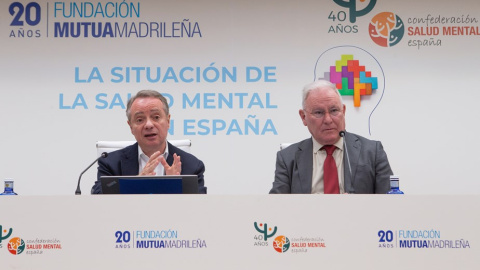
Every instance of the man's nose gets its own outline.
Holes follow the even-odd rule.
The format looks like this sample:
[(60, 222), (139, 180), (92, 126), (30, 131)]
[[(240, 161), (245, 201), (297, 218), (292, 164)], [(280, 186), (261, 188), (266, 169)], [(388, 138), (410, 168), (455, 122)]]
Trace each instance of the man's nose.
[(152, 119), (148, 118), (147, 119), (145, 124), (145, 128), (148, 129), (152, 128), (153, 127), (153, 123)]
[(328, 123), (332, 122), (332, 118), (329, 112), (326, 112), (323, 119), (324, 122)]

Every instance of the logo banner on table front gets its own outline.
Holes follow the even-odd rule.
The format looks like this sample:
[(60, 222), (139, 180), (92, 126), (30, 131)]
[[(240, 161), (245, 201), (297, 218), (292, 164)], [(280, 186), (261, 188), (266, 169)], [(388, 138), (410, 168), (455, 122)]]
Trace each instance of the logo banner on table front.
[[(276, 155), (281, 143), (295, 143), (311, 136), (298, 114), (302, 106), (302, 86), (318, 79), (329, 79), (339, 89), (346, 108), (346, 131), (382, 142), (393, 171), (402, 177), (402, 188), (408, 194), (471, 194), (480, 190), (480, 182), (474, 180), (476, 153), (480, 145), (475, 135), (478, 130), (476, 117), (480, 112), (476, 103), (479, 93), (475, 89), (478, 68), (480, 39), (480, 7), (477, 0), (440, 2), (433, 0), (410, 1), (378, 0), (307, 0), (298, 2), (210, 0), (189, 2), (165, 0), (159, 1), (2, 1), (0, 5), (0, 40), (1, 46), (0, 113), (3, 117), (2, 148), (0, 177), (14, 179), (17, 193), (21, 195), (40, 195), (73, 194), (78, 175), (89, 161), (96, 157), (96, 141), (133, 141), (125, 112), (127, 100), (141, 89), (155, 89), (165, 96), (170, 107), (171, 119), (168, 139), (188, 139), (192, 141), (191, 152), (205, 163), (205, 182), (209, 194), (267, 194), (272, 187)], [(456, 154), (463, 159), (448, 161), (439, 146), (453, 140), (469, 142)], [(90, 190), (98, 176), (93, 167), (82, 177), (81, 190)], [(422, 154), (412, 155), (406, 143), (422, 141)]]

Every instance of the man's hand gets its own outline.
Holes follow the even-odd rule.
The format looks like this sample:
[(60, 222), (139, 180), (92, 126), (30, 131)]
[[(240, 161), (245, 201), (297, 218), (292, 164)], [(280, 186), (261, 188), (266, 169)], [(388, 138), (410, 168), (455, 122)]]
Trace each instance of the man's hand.
[(163, 166), (165, 171), (165, 175), (180, 175), (181, 173), (181, 162), (180, 155), (179, 157), (176, 153), (173, 155), (174, 161), (172, 165), (173, 166), (169, 166), (165, 159), (162, 157), (160, 160), (160, 161)]
[(161, 163), (164, 168), (165, 174), (168, 175), (180, 175), (181, 173), (181, 161), (180, 157), (176, 154), (173, 155), (174, 161), (172, 165), (173, 166), (169, 166), (162, 154), (158, 151), (153, 154), (152, 154), (147, 163), (142, 171), (139, 175), (147, 176), (152, 175), (156, 175), (156, 167)]
[(163, 156), (161, 155), (160, 151), (157, 151), (150, 156), (149, 160), (142, 171), (141, 171), (139, 175), (143, 176), (156, 175), (156, 168), (161, 161), (162, 160), (164, 160)]

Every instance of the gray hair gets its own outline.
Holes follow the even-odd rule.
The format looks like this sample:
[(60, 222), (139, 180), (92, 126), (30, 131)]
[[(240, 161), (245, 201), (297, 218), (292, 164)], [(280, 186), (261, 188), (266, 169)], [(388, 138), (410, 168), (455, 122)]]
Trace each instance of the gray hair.
[(149, 98), (147, 97), (157, 98), (163, 103), (164, 107), (164, 111), (167, 116), (169, 115), (169, 108), (168, 103), (165, 97), (158, 92), (154, 90), (141, 90), (134, 96), (130, 98), (127, 104), (126, 113), (128, 120), (130, 120), (130, 110), (133, 103), (137, 98)]
[(317, 80), (304, 86), (303, 90), (302, 91), (302, 108), (305, 109), (305, 105), (306, 99), (307, 99), (310, 92), (314, 90), (326, 89), (330, 89), (336, 92), (339, 98), (341, 104), (343, 105), (343, 102), (340, 93), (334, 84), (326, 80)]

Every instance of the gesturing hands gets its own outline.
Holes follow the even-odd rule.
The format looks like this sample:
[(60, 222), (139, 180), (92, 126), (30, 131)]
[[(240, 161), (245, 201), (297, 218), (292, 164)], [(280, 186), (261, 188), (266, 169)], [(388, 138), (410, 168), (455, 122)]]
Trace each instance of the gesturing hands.
[(168, 175), (180, 175), (181, 173), (181, 161), (180, 156), (179, 156), (175, 153), (174, 153), (173, 157), (174, 159), (174, 163), (173, 161), (172, 166), (169, 166), (165, 159), (162, 156), (160, 161), (163, 166), (165, 170), (165, 174)]
[(179, 156), (175, 153), (173, 156), (174, 160), (171, 167), (166, 161), (165, 158), (161, 155), (160, 151), (156, 152), (150, 156), (149, 160), (142, 171), (141, 170), (140, 175), (156, 175), (156, 174), (155, 170), (159, 163), (161, 163), (164, 168), (166, 176), (167, 175), (180, 175), (181, 173), (181, 161), (180, 156)]

